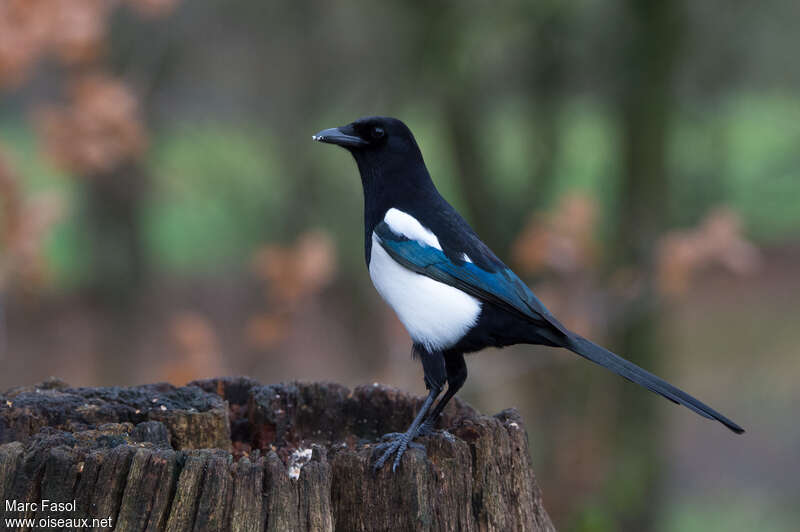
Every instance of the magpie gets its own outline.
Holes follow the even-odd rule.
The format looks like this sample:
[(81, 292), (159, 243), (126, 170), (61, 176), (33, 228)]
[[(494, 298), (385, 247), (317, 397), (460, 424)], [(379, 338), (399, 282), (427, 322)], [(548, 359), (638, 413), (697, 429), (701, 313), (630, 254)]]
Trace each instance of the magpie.
[[(405, 432), (385, 434), (377, 448), (381, 455), (373, 465), (377, 471), (394, 454), (393, 472), (407, 448), (425, 448), (412, 440), (432, 431), (444, 407), (465, 383), (467, 376), (464, 354), (490, 347), (502, 347), (517, 344), (533, 344), (565, 348), (706, 418), (717, 420), (737, 434), (745, 431), (740, 426), (702, 402), (658, 377), (566, 328), (515, 274), (478, 237), (470, 226), (436, 189), (414, 136), (406, 125), (398, 119), (386, 117), (366, 117), (341, 127), (322, 130), (311, 138), (317, 141), (337, 145), (348, 150), (354, 158), (361, 176), (364, 197), (365, 257), (371, 279), (379, 294), (393, 309), (413, 340), (413, 353), (421, 362), (428, 394), (414, 420)], [(448, 388), (433, 407), (446, 384)]]

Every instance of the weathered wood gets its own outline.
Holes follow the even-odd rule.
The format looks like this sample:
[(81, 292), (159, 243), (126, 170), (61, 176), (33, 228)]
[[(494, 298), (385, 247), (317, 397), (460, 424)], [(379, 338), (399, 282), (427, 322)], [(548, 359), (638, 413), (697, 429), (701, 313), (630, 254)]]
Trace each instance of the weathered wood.
[(235, 465), (233, 471), (234, 482), (233, 489), (233, 498), (231, 512), (231, 532), (259, 532), (264, 530), (267, 516), (263, 493), (264, 477), (264, 471), (263, 462), (256, 457), (255, 461), (251, 461), (249, 457), (242, 457)]
[(519, 415), (511, 409), (489, 418), (456, 399), (446, 410), (440, 424), (448, 429), (422, 439), (428, 453), (410, 448), (395, 474), (388, 466), (375, 474), (371, 468), (376, 439), (385, 432), (401, 430), (409, 423), (422, 400), (377, 384), (350, 389), (331, 383), (293, 383), (265, 386), (245, 377), (197, 381), (181, 388), (160, 384), (126, 388), (72, 388), (55, 379), (38, 386), (12, 389), (0, 397), (0, 500), (75, 502), (76, 510), (65, 512), (47, 508), (3, 510), (2, 518), (24, 517), (38, 519), (110, 518), (117, 531), (244, 531), (509, 530), (553, 530), (530, 466), (527, 435)]
[(171, 449), (138, 448), (132, 457), (116, 525), (118, 530), (139, 530), (156, 531), (165, 529), (169, 513), (172, 495), (178, 476), (178, 454)]
[(7, 392), (3, 400), (5, 408), (0, 409), (0, 443), (15, 441), (26, 442), (45, 426), (73, 432), (106, 423), (129, 422), (135, 424), (150, 420), (162, 422), (168, 430), (173, 447), (183, 449), (210, 448), (229, 449), (231, 443), (230, 434), (229, 411), (222, 399), (195, 386), (177, 388), (164, 383), (127, 388), (113, 387), (87, 388), (69, 388), (62, 382), (53, 379), (38, 387), (19, 388)]

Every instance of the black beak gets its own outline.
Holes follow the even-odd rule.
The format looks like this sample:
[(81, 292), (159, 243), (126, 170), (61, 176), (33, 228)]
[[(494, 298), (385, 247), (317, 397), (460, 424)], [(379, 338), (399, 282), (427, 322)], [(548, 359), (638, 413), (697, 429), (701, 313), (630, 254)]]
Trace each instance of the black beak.
[(366, 146), (368, 142), (355, 135), (350, 125), (337, 128), (332, 128), (323, 130), (312, 136), (312, 140), (338, 145), (347, 148), (354, 148)]

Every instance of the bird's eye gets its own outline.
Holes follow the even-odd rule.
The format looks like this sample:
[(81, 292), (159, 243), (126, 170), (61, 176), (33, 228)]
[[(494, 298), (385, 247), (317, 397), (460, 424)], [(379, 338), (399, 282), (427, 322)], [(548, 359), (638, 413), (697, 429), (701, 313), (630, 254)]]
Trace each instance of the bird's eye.
[(385, 131), (382, 127), (378, 126), (376, 126), (372, 128), (371, 133), (372, 138), (376, 140), (383, 138), (385, 135)]

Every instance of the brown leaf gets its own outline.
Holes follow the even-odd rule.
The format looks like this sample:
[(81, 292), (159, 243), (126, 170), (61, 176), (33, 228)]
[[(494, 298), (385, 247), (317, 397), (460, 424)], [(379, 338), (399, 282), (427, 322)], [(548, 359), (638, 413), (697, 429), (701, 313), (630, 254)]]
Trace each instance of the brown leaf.
[(53, 24), (51, 6), (49, 0), (3, 0), (0, 4), (0, 87), (14, 87), (19, 85), (27, 78), (32, 66), (45, 49), (49, 41)]
[(276, 314), (263, 313), (252, 317), (247, 320), (245, 331), (245, 335), (248, 342), (251, 346), (262, 349), (268, 349), (273, 347), (286, 337), (288, 330), (288, 325), (286, 317)]
[(696, 228), (682, 231), (672, 231), (664, 235), (660, 240), (657, 247), (657, 278), (659, 290), (662, 294), (675, 297), (687, 293), (695, 276), (699, 273), (713, 267), (720, 267), (736, 275), (747, 275), (756, 271), (760, 265), (760, 255), (756, 247), (742, 235), (741, 222), (737, 214), (727, 207), (720, 207), (710, 211)]
[(319, 231), (311, 231), (302, 235), (294, 245), (287, 247), (272, 245), (265, 246), (255, 253), (252, 263), (252, 270), (256, 276), (268, 283), (269, 296), (273, 303), (292, 310), (300, 303), (315, 294), (332, 280), (336, 271), (335, 250), (329, 236)]
[(105, 75), (95, 74), (82, 77), (70, 86), (70, 100), (67, 106), (43, 106), (35, 112), (35, 120), (39, 130), (44, 139), (47, 151), (58, 165), (71, 172), (84, 176), (95, 176), (110, 172), (125, 163), (138, 158), (143, 154), (146, 146), (145, 134), (139, 113), (137, 100), (131, 91), (122, 83)]
[(549, 270), (565, 274), (572, 273), (589, 266), (595, 262), (596, 248), (594, 237), (596, 210), (594, 202), (587, 196), (580, 194), (571, 194), (563, 197), (553, 212), (545, 215), (539, 214), (533, 215), (523, 231), (515, 241), (512, 248), (513, 261), (523, 273), (531, 274)]
[(50, 43), (51, 50), (67, 65), (84, 64), (91, 62), (99, 56), (103, 50), (106, 37), (109, 15), (115, 3), (105, 0), (52, 0), (49, 4), (53, 19)]
[(169, 333), (176, 347), (175, 358), (166, 362), (160, 371), (170, 383), (180, 384), (200, 378), (204, 378), (224, 374), (224, 366), (217, 336), (212, 323), (204, 316), (196, 312), (187, 311), (176, 314), (169, 322)]
[(45, 245), (53, 227), (64, 216), (64, 202), (61, 196), (50, 191), (39, 192), (24, 198), (18, 186), (18, 178), (5, 156), (0, 151), (0, 221), (2, 229), (0, 233), (0, 243), (3, 247), (3, 252), (0, 256), (0, 288), (12, 277), (26, 285), (39, 285), (46, 281), (48, 272), (47, 264), (44, 253)]

